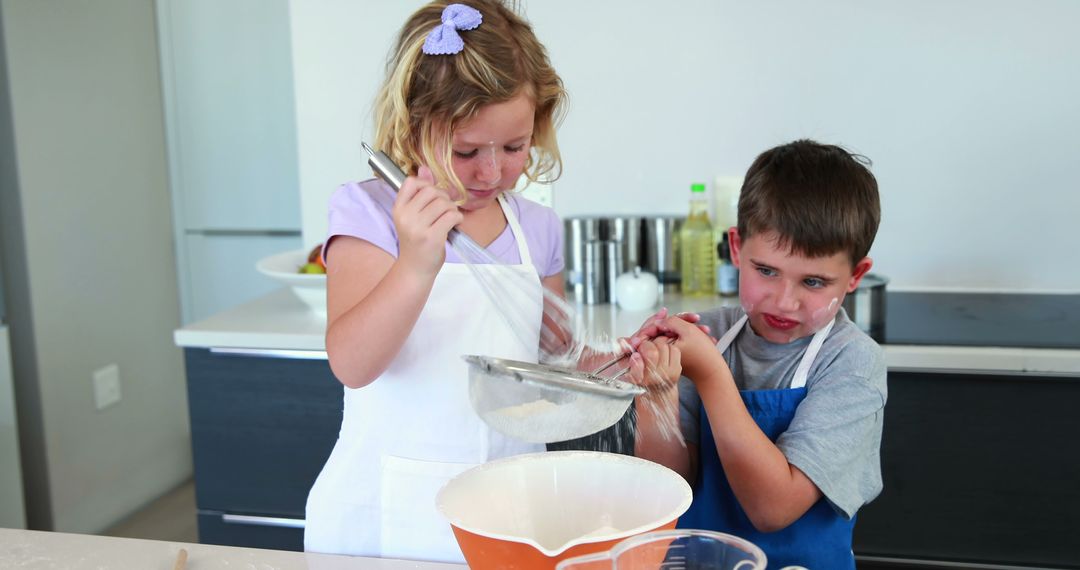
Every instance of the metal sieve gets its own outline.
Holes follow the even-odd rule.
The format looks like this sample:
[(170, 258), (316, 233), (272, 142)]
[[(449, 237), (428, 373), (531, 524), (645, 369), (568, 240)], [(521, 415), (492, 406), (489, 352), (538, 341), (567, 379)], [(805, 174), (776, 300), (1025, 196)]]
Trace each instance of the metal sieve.
[[(463, 359), (468, 363), (470, 401), (476, 413), (492, 428), (514, 438), (534, 443), (549, 443), (570, 440), (596, 433), (616, 423), (625, 413), (635, 397), (646, 391), (637, 385), (583, 371), (573, 371), (553, 366), (475, 355), (463, 355)], [(622, 359), (624, 355), (607, 364), (604, 368)]]

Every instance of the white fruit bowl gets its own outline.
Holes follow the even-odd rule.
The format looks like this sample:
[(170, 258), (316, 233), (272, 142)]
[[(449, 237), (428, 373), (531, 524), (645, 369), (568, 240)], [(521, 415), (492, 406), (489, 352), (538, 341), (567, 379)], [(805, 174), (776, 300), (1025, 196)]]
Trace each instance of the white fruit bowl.
[(259, 272), (272, 278), (290, 288), (296, 296), (314, 312), (322, 316), (326, 317), (326, 274), (307, 274), (299, 273), (299, 269), (307, 263), (308, 250), (293, 250), (265, 257), (257, 262), (256, 268)]

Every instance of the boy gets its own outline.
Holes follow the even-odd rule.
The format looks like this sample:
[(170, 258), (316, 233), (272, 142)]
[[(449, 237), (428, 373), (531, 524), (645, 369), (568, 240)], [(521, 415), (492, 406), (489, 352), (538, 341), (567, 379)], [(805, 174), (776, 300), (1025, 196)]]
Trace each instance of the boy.
[[(681, 527), (712, 529), (747, 538), (765, 550), (772, 568), (799, 565), (815, 569), (855, 569), (851, 543), (856, 510), (877, 496), (882, 488), (879, 453), (886, 392), (886, 368), (881, 348), (851, 322), (839, 306), (873, 265), (868, 253), (879, 225), (880, 209), (876, 180), (865, 166), (842, 148), (802, 139), (761, 153), (747, 173), (738, 204), (738, 226), (729, 230), (732, 259), (740, 271), (740, 308), (726, 307), (702, 313), (700, 323), (721, 335), (718, 343), (685, 319), (669, 318), (642, 329), (630, 341), (642, 355), (633, 361), (639, 379), (645, 366), (670, 382), (683, 373), (678, 389), (655, 394), (651, 405), (640, 405), (636, 454), (666, 465), (685, 475), (694, 488), (694, 503), (678, 523)], [(663, 436), (663, 413), (677, 414), (688, 445), (676, 446)], [(645, 340), (656, 335), (678, 336), (675, 345)]]

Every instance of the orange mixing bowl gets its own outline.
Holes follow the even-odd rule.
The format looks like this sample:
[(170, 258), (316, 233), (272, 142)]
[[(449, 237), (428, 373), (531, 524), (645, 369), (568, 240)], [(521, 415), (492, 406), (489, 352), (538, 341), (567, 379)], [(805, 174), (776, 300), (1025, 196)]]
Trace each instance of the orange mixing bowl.
[(553, 569), (560, 560), (589, 553), (606, 551), (625, 538), (654, 530), (674, 528), (678, 518), (689, 508), (692, 498), (691, 488), (680, 475), (661, 465), (639, 458), (602, 452), (565, 451), (522, 455), (490, 462), (464, 472), (446, 484), (437, 495), (437, 507), (450, 523), (470, 569)]

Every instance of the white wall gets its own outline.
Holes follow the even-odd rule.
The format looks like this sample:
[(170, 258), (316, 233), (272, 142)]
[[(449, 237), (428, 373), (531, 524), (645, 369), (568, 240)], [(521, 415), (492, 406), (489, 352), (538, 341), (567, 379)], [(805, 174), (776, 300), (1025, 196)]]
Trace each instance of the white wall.
[[(560, 215), (685, 211), (688, 183), (744, 172), (759, 151), (802, 136), (844, 145), (873, 159), (883, 198), (883, 222), (872, 254), (893, 288), (1080, 292), (1080, 264), (1072, 263), (1079, 240), (1072, 229), (1080, 200), (1073, 164), (1080, 153), (1080, 38), (1080, 3), (1064, 0), (1033, 2), (1010, 0), (743, 2), (704, 0), (677, 2), (544, 0), (527, 2), (526, 11), (572, 96), (572, 108), (560, 134), (567, 172), (554, 186), (554, 204)], [(342, 181), (370, 175), (358, 141), (371, 135), (370, 108), (394, 33), (419, 2), (292, 0), (292, 16), (304, 240), (313, 244), (326, 232), (326, 197)]]
[[(0, 0), (0, 18), (7, 75), (0, 88), (10, 94), (10, 120), (0, 120), (0, 138), (2, 243), (27, 505), (29, 527), (82, 533), (101, 531), (191, 476), (191, 460), (183, 362), (171, 334), (180, 321), (172, 237), (153, 4), (142, 0), (98, 0), (91, 2)], [(122, 401), (101, 411), (95, 408), (91, 373), (113, 362), (119, 365)]]

